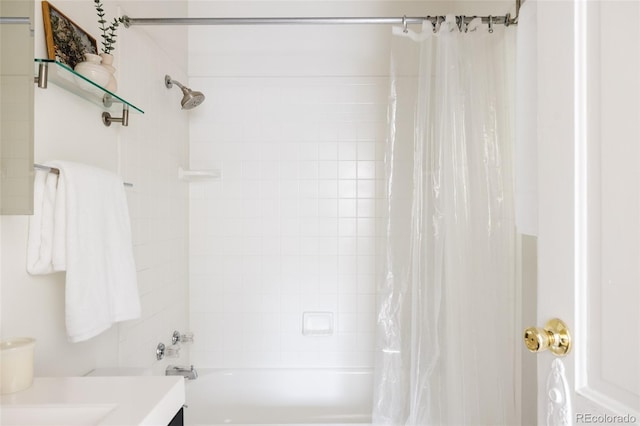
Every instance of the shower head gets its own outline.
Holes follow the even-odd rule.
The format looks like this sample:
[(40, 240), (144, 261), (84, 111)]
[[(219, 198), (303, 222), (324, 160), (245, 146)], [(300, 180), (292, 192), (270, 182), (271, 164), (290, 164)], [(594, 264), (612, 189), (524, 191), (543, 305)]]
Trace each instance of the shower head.
[(192, 90), (186, 87), (177, 81), (171, 79), (170, 75), (165, 75), (165, 86), (168, 88), (172, 88), (174, 83), (181, 89), (183, 93), (183, 97), (181, 101), (182, 109), (189, 110), (194, 108), (201, 104), (205, 99), (205, 95), (201, 92)]

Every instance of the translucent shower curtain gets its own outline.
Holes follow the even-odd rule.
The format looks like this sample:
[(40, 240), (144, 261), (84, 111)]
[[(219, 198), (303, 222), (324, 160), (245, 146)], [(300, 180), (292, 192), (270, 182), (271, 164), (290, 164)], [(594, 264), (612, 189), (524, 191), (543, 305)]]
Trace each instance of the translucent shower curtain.
[(513, 29), (501, 27), (490, 33), (477, 21), (471, 24), (467, 32), (460, 32), (453, 16), (434, 34), (429, 23), (420, 34), (394, 29), (392, 44), (392, 73), (389, 112), (389, 136), (386, 160), (388, 184), (388, 219), (386, 278), (379, 292), (378, 339), (373, 419), (376, 424), (407, 425), (515, 425), (515, 330), (514, 305), (515, 271), (512, 167), (513, 121)]

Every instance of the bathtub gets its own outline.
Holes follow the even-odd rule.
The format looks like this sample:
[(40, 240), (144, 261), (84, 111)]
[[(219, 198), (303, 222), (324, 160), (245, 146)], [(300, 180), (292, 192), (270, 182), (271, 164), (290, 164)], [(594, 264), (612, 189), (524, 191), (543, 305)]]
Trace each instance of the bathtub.
[(238, 424), (251, 425), (262, 424), (279, 425), (324, 424), (334, 426), (341, 424), (370, 424), (372, 401), (372, 371), (367, 369), (198, 369), (199, 379), (187, 382), (186, 393), (185, 425), (189, 426)]

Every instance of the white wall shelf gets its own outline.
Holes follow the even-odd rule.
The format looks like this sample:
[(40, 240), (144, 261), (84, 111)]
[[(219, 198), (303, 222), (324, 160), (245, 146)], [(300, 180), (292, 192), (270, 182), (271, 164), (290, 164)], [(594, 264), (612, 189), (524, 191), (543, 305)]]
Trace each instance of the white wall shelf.
[(187, 170), (180, 167), (178, 170), (178, 178), (183, 181), (191, 182), (198, 181), (209, 181), (218, 180), (222, 177), (222, 173), (220, 169), (202, 170)]

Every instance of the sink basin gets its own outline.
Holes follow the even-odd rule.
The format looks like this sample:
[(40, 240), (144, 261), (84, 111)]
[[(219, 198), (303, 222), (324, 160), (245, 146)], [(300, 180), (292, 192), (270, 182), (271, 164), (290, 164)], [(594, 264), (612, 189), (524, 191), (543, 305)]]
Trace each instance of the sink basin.
[(115, 404), (45, 404), (29, 405), (28, 404), (15, 406), (3, 406), (0, 413), (0, 424), (4, 426), (12, 426), (16, 425), (27, 426), (68, 426), (97, 425), (112, 411), (118, 406)]
[(169, 423), (184, 404), (184, 378), (176, 376), (122, 376), (118, 377), (35, 377), (31, 387), (22, 391), (10, 394), (0, 395), (0, 426), (81, 426), (90, 425), (113, 426), (155, 426)]

